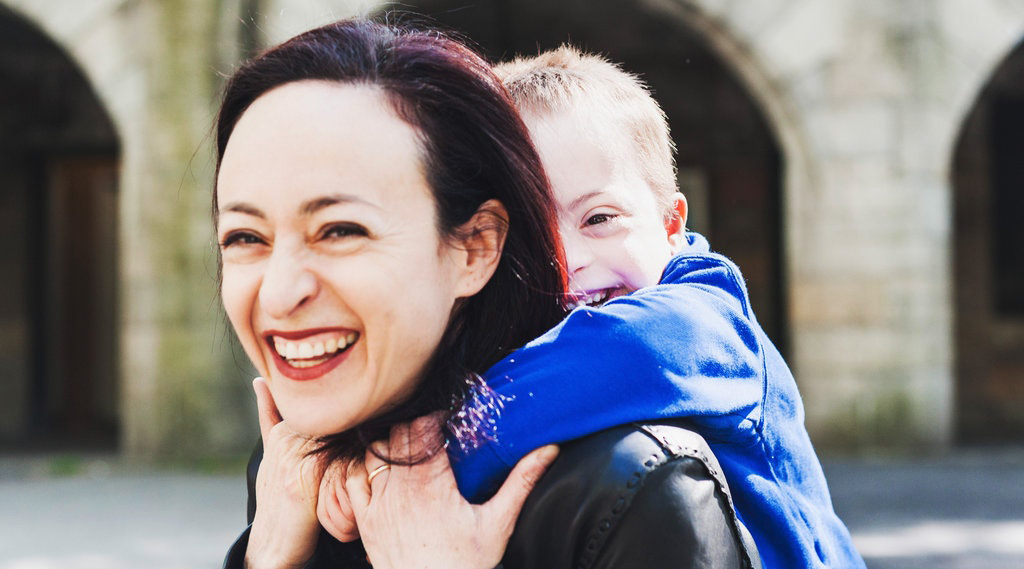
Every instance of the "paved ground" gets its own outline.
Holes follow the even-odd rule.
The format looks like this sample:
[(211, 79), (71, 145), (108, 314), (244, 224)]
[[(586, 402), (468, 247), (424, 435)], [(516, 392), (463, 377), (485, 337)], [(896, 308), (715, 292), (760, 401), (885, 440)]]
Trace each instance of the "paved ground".
[(836, 510), (847, 524), (870, 569), (1024, 569), (1024, 449), (1002, 449), (994, 451), (967, 451), (940, 458), (917, 460), (827, 460), (825, 464)]
[[(20, 459), (0, 456), (0, 569), (218, 569), (224, 550), (243, 526), (245, 496), (240, 474), (200, 474), (180, 472), (134, 471), (101, 458)], [(933, 459), (833, 459), (824, 461), (837, 511), (849, 525), (870, 569), (1024, 569), (1024, 449), (991, 451), (976, 451)]]

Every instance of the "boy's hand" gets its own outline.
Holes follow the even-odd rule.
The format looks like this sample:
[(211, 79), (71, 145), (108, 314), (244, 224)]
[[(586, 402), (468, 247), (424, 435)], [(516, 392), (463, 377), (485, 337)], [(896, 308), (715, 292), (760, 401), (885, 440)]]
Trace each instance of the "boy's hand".
[[(374, 569), (403, 569), (409, 567), (456, 569), (489, 569), (499, 564), (524, 501), (540, 477), (557, 454), (557, 447), (549, 445), (531, 452), (519, 462), (499, 491), (488, 503), (479, 506), (468, 503), (459, 492), (445, 451), (436, 452), (426, 460), (412, 466), (392, 465), (381, 470), (369, 481), (367, 475), (386, 464), (368, 451), (365, 461), (354, 461), (348, 466), (346, 489), (365, 549)], [(441, 446), (427, 441), (438, 441), (441, 434), (439, 420), (436, 416), (428, 416), (393, 428), (389, 443), (381, 443), (381, 455), (398, 458), (419, 456)]]

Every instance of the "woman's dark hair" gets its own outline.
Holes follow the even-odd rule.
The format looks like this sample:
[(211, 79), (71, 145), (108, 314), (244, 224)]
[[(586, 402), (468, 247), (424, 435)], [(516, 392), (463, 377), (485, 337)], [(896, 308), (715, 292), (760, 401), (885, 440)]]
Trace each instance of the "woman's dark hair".
[[(455, 239), (458, 229), (489, 199), (498, 199), (508, 211), (507, 234), (496, 273), (479, 293), (458, 305), (414, 395), (396, 408), (345, 433), (325, 437), (322, 450), (330, 457), (358, 456), (371, 441), (387, 438), (391, 426), (437, 410), (460, 411), (470, 391), (480, 391), (479, 381), (468, 381), (516, 348), (550, 328), (566, 314), (562, 300), (566, 279), (553, 202), (545, 175), (526, 128), (502, 84), (485, 61), (471, 49), (437, 31), (357, 19), (338, 22), (308, 31), (264, 52), (242, 66), (227, 82), (216, 125), (217, 163), (218, 170), (233, 129), (243, 113), (258, 97), (281, 85), (303, 80), (320, 80), (379, 87), (398, 116), (420, 133), (421, 155), (436, 205), (439, 235)], [(457, 415), (469, 418), (471, 432), (476, 411)], [(214, 191), (214, 213), (218, 206)]]

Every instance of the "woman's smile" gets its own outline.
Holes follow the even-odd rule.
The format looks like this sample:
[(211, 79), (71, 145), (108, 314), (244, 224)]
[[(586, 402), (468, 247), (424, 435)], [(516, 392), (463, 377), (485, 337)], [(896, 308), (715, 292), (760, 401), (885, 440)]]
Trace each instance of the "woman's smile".
[(301, 381), (318, 379), (342, 363), (349, 351), (359, 338), (358, 332), (344, 329), (316, 329), (287, 332), (271, 331), (264, 334), (277, 369), (284, 375), (292, 379)]
[(218, 177), (218, 236), (221, 246), (223, 304), (243, 347), (268, 384), (283, 417), (293, 429), (306, 435), (321, 436), (342, 432), (405, 400), (415, 389), (446, 328), (461, 292), (464, 253), (438, 233), (433, 193), (425, 177), (417, 131), (395, 115), (382, 93), (374, 88), (313, 81), (286, 84), (259, 97), (242, 115), (225, 150)]

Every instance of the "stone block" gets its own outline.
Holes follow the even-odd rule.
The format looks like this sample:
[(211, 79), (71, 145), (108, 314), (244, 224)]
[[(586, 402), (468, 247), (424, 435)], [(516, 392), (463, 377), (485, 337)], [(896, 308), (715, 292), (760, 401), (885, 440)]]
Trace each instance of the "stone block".
[(889, 102), (882, 100), (866, 100), (854, 104), (840, 105), (823, 105), (809, 109), (804, 116), (808, 137), (812, 152), (823, 158), (843, 157), (847, 158), (868, 155), (884, 155), (894, 150), (898, 110)]
[(4, 4), (27, 17), (66, 46), (74, 46), (73, 39), (81, 30), (95, 25), (103, 19), (110, 19), (112, 13), (127, 0), (94, 0), (86, 2), (69, 2), (65, 0), (5, 0)]
[[(799, 1), (787, 3), (784, 7), (774, 6), (759, 8), (761, 10), (774, 12), (771, 17), (760, 20), (751, 20), (744, 33), (750, 37), (749, 43), (765, 63), (773, 76), (786, 77), (801, 74), (812, 68), (822, 66), (841, 56), (848, 38), (848, 27), (854, 3), (846, 0), (829, 2), (817, 2)], [(734, 17), (738, 18), (753, 7), (770, 3), (743, 3)]]
[(361, 15), (370, 15), (385, 7), (388, 3), (378, 0), (270, 0), (266, 5), (260, 26), (264, 31), (268, 45), (279, 43), (299, 33), (336, 20)]
[(841, 55), (829, 64), (826, 71), (828, 82), (828, 97), (831, 104), (843, 105), (872, 100), (888, 100), (899, 99), (907, 96), (909, 89), (904, 71), (891, 56), (888, 48), (885, 23), (864, 17), (863, 13), (858, 13), (858, 17), (851, 24), (847, 43)]
[(741, 0), (691, 0), (687, 2), (698, 6), (700, 10), (710, 18), (720, 21), (725, 20), (732, 12), (735, 4), (742, 5), (746, 3)]
[(804, 328), (820, 329), (829, 326), (864, 326), (885, 322), (889, 317), (887, 303), (878, 301), (884, 294), (884, 283), (876, 279), (854, 281), (850, 279), (828, 281), (818, 281), (802, 280), (791, 285), (790, 304), (791, 324)]
[(980, 55), (997, 53), (1017, 41), (1021, 32), (1021, 22), (1024, 22), (1024, 6), (1019, 2), (1010, 2), (999, 0), (978, 0), (971, 2), (964, 2), (960, 0), (938, 0), (932, 8), (935, 12), (938, 26), (946, 40), (956, 45), (957, 51), (973, 52)]

